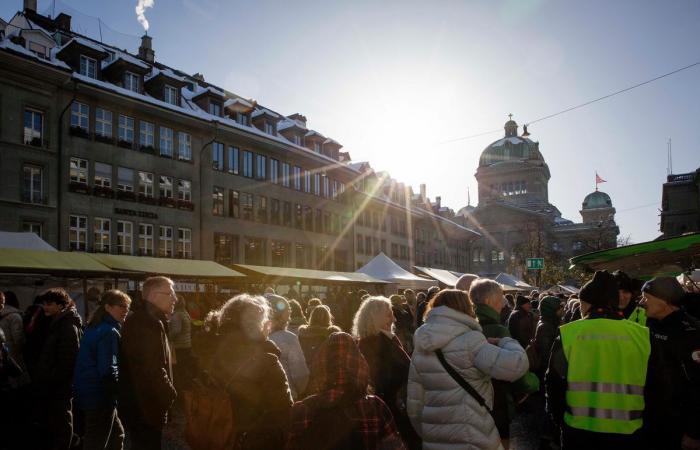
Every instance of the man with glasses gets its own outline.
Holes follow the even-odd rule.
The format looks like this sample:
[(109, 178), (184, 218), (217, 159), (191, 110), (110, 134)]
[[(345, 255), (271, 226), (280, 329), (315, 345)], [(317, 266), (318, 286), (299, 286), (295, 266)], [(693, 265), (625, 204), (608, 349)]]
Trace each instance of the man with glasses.
[(143, 450), (160, 449), (163, 427), (167, 421), (167, 412), (176, 397), (176, 393), (173, 383), (171, 353), (167, 338), (167, 323), (173, 313), (177, 299), (173, 281), (166, 277), (159, 276), (146, 279), (143, 285), (140, 305), (131, 316), (126, 319), (123, 329), (120, 353), (121, 368), (119, 414), (123, 418), (127, 433), (132, 443), (132, 448)]

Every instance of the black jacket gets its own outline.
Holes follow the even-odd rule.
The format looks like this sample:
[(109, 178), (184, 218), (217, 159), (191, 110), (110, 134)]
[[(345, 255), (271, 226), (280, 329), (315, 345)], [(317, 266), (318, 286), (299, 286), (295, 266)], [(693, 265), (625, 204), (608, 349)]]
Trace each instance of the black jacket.
[(52, 317), (47, 334), (37, 358), (36, 366), (32, 377), (36, 395), (55, 398), (71, 397), (72, 391), (73, 374), (78, 353), (80, 340), (82, 336), (82, 321), (75, 308), (68, 308), (62, 312)]
[(120, 349), (119, 410), (127, 425), (144, 424), (157, 428), (161, 427), (167, 422), (167, 412), (176, 396), (173, 380), (170, 349), (167, 338), (167, 318), (145, 301), (140, 308), (127, 318), (122, 329), (122, 337)]
[(654, 449), (663, 449), (680, 448), (680, 441), (684, 433), (693, 439), (700, 439), (700, 322), (680, 309), (661, 320), (648, 319), (647, 323), (650, 329), (652, 350), (647, 378), (647, 387), (645, 395), (645, 408), (644, 427), (648, 438)]
[(557, 319), (541, 316), (535, 331), (534, 342), (535, 350), (539, 358), (540, 366), (530, 369), (537, 375), (540, 380), (541, 391), (544, 391), (545, 372), (546, 372), (552, 349), (555, 340), (559, 332)]
[(508, 318), (507, 325), (511, 336), (518, 341), (523, 348), (525, 349), (534, 335), (536, 321), (533, 314), (519, 307), (516, 307)]
[[(562, 428), (562, 450), (581, 449), (618, 449), (637, 448), (641, 443), (642, 432), (638, 431), (631, 435), (627, 435), (611, 433), (598, 433), (571, 428), (564, 423), (564, 415), (566, 408), (566, 398), (568, 370), (568, 363), (564, 353), (560, 334), (554, 341), (547, 371), (545, 375), (546, 405), (547, 412), (556, 424)], [(617, 320), (623, 320), (622, 314), (616, 311), (601, 309), (594, 309), (584, 320), (593, 320), (603, 318)]]

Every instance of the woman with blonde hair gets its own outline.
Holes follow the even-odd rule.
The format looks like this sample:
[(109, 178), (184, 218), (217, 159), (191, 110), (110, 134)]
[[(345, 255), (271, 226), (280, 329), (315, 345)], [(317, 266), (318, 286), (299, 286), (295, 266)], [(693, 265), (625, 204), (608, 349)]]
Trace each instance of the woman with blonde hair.
[(393, 415), (399, 431), (408, 449), (420, 449), (420, 441), (411, 425), (406, 412), (405, 401), (405, 391), (410, 363), (410, 359), (395, 333), (395, 320), (391, 301), (385, 297), (380, 296), (368, 297), (363, 301), (354, 318), (352, 334), (358, 341), (359, 349), (367, 361), (370, 371), (370, 379), (376, 394), (387, 404)]
[(341, 329), (333, 324), (333, 318), (329, 307), (325, 305), (317, 305), (311, 312), (309, 319), (309, 324), (300, 326), (298, 332), (299, 341), (301, 345), (307, 365), (312, 368), (315, 354), (320, 347), (326, 340), (330, 334), (341, 331)]
[[(490, 412), (493, 407), (493, 392), (491, 378), (512, 382), (523, 376), (528, 371), (528, 361), (524, 349), (513, 339), (507, 337), (487, 340), (477, 319), (473, 304), (466, 292), (454, 289), (448, 289), (439, 292), (428, 304), (424, 325), (416, 331), (408, 384), (408, 413), (411, 421), (423, 440), (423, 448), (427, 450), (474, 449), (494, 450), (503, 448), (498, 431)], [(480, 398), (474, 396), (461, 386), (466, 381)]]
[(226, 301), (221, 308), (210, 313), (207, 319), (209, 329), (217, 335), (218, 344), (213, 358), (210, 364), (210, 374), (227, 389), (234, 407), (237, 434), (235, 442), (238, 450), (283, 448), (285, 440), (292, 400), (285, 373), (279, 361), (280, 350), (268, 339), (270, 309), (264, 297), (242, 294)]

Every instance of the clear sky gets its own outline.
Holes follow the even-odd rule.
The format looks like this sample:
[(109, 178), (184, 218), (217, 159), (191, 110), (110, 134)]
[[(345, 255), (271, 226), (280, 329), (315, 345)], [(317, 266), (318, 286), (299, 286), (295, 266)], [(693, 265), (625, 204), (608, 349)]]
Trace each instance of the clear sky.
[[(482, 149), (503, 135), (502, 128), (509, 112), (520, 125), (700, 60), (700, 3), (696, 0), (661, 1), (626, 0), (555, 1), (551, 0), (429, 1), (392, 0), (310, 1), (157, 0), (146, 12), (157, 60), (189, 73), (202, 72), (207, 80), (285, 114), (299, 112), (307, 116), (310, 127), (340, 142), (356, 161), (369, 160), (375, 169), (389, 171), (393, 177), (415, 187), (426, 182), (429, 197), (441, 196), (443, 204), (456, 210), (466, 204), (468, 187), (474, 205), (478, 195), (474, 175)], [(609, 182), (600, 186), (613, 200), (622, 234), (637, 242), (657, 238), (662, 188), (667, 173), (667, 139), (672, 138), (674, 173), (690, 172), (700, 167), (699, 123), (700, 119), (700, 70), (698, 66), (643, 87), (528, 127), (533, 140), (537, 140), (551, 171), (550, 199), (569, 220), (580, 221), (581, 200), (593, 190), (595, 170)], [(74, 16), (75, 29), (99, 38), (96, 16), (102, 18), (104, 41), (135, 51), (143, 30), (135, 15), (136, 1), (56, 0), (56, 13), (63, 10)], [(21, 0), (0, 1), (0, 15), (7, 20), (21, 7)], [(492, 130), (501, 131), (472, 139), (443, 143), (448, 140)], [(51, 12), (52, 1), (39, 0), (39, 12)]]

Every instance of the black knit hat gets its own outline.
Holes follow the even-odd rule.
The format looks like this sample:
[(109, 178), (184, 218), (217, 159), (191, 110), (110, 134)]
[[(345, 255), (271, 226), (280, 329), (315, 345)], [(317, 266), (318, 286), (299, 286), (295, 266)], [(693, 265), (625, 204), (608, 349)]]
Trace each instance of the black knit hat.
[(580, 291), (580, 300), (590, 304), (595, 307), (613, 307), (618, 305), (619, 301), (618, 285), (614, 276), (604, 269), (603, 271), (596, 271), (592, 279), (585, 284)]
[(685, 292), (679, 282), (674, 277), (657, 277), (645, 283), (642, 289), (642, 293), (647, 293), (663, 300), (673, 305), (679, 306), (685, 294)]
[(626, 273), (619, 270), (616, 270), (613, 274), (617, 283), (619, 290), (624, 290), (629, 292), (633, 292), (633, 284), (632, 280)]
[(517, 295), (516, 300), (516, 307), (519, 307), (526, 304), (531, 302), (530, 298), (527, 297), (522, 295)]

